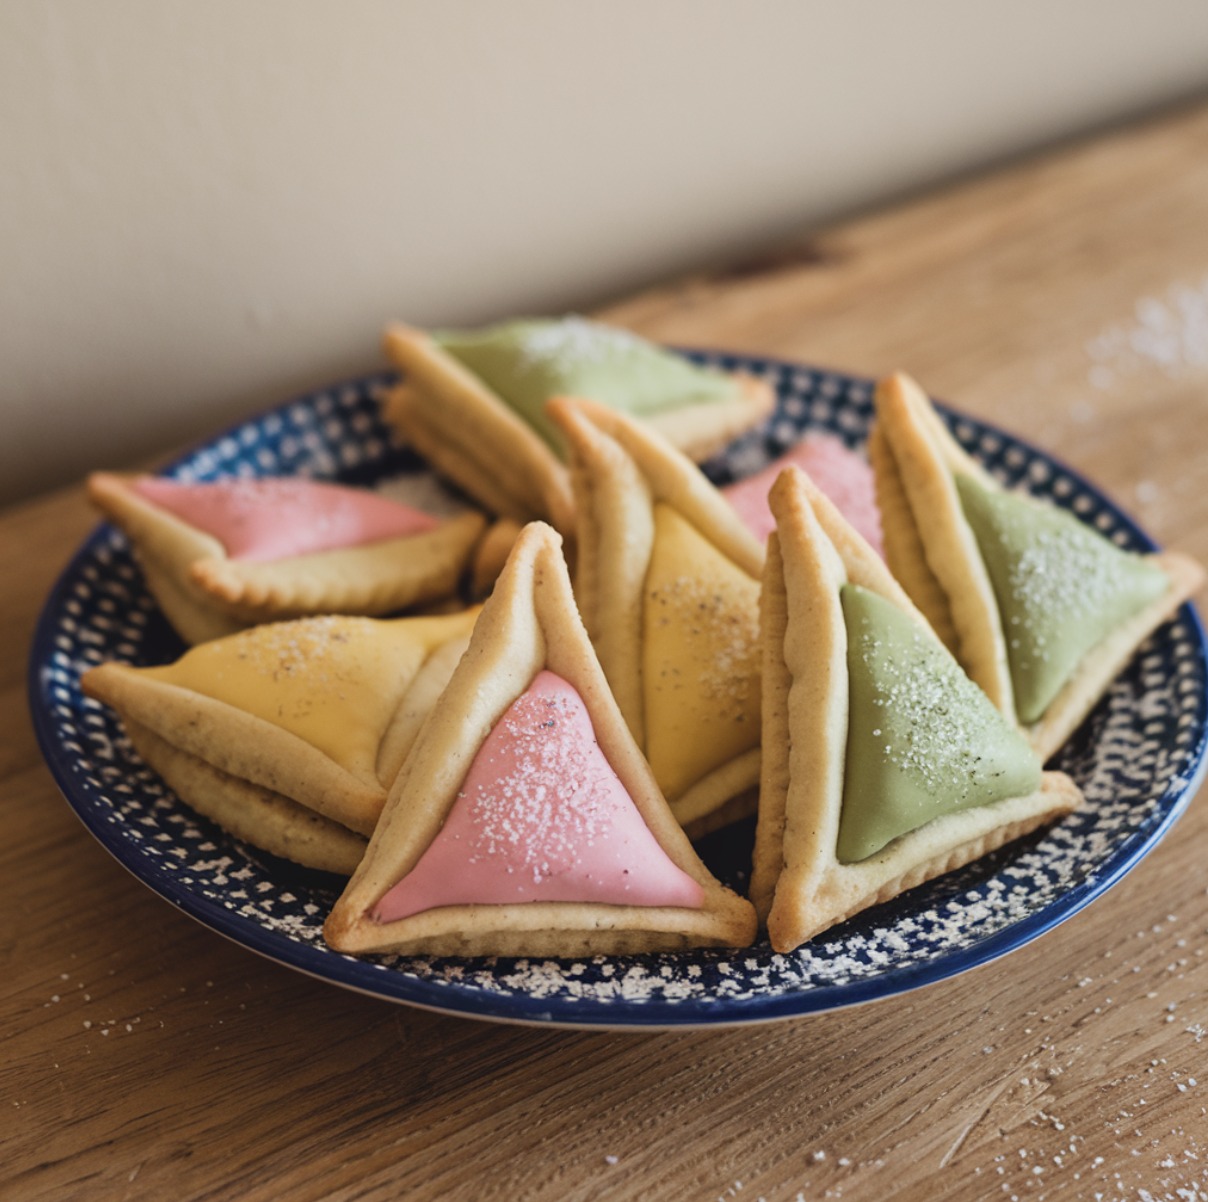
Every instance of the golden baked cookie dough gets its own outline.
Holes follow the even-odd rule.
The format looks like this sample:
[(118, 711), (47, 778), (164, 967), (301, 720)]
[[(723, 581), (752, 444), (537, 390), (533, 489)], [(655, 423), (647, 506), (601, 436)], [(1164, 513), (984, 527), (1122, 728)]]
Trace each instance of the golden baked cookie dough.
[[(566, 956), (642, 952), (708, 945), (744, 946), (755, 936), (753, 907), (717, 882), (702, 864), (671, 813), (646, 762), (623, 721), (576, 610), (557, 534), (543, 523), (526, 526), (475, 627), (470, 646), (435, 707), (394, 786), (366, 856), (327, 920), (324, 936), (338, 951), (485, 955)], [(629, 796), (672, 875), (685, 876), (701, 901), (695, 906), (605, 904), (599, 901), (547, 900), (437, 904), (394, 918), (380, 916), (384, 898), (422, 872), (424, 857), (452, 818), (482, 748), (540, 674), (555, 673), (577, 693), (590, 719), (594, 747)], [(517, 799), (518, 812), (536, 813), (538, 821), (557, 827), (560, 805), (587, 807), (576, 819), (592, 825), (593, 803), (586, 783), (572, 782), (573, 802), (549, 782), (547, 748), (536, 742), (531, 778), (520, 777), (524, 795)], [(496, 792), (489, 818), (491, 839), (508, 846), (526, 838), (518, 820), (502, 801), (516, 782), (513, 775)], [(487, 873), (488, 864), (473, 870), (475, 845), (460, 845), (468, 866), (471, 893), (476, 872)], [(520, 875), (526, 882), (549, 874), (539, 855)], [(587, 849), (586, 843), (560, 847), (572, 860)], [(601, 841), (607, 834), (597, 825), (593, 834)]]
[(897, 373), (878, 384), (870, 448), (889, 566), (960, 663), (1003, 713), (1019, 723), (1043, 760), (1051, 756), (1073, 733), (1143, 641), (1201, 585), (1204, 571), (1186, 556), (1170, 552), (1144, 556), (1125, 552), (1063, 510), (1003, 487), (957, 445), (922, 389), (910, 378)]
[[(1021, 736), (959, 669), (872, 549), (798, 469), (790, 468), (778, 479), (770, 498), (778, 529), (770, 538), (763, 580), (763, 756), (751, 895), (776, 951), (786, 952), (854, 913), (954, 869), (1077, 807), (1081, 794), (1068, 776), (1044, 772)], [(1009, 796), (1016, 781), (1026, 794)]]
[(763, 551), (736, 513), (696, 466), (650, 429), (588, 400), (560, 398), (549, 409), (567, 441), (577, 513), (576, 599), (602, 665), (631, 731), (649, 760), (677, 818), (694, 836), (741, 815), (728, 803), (756, 785), (759, 769), (758, 600)]
[(86, 672), (81, 682), (84, 693), (111, 706), (121, 717), (136, 748), (186, 804), (256, 846), (313, 867), (351, 873), (375, 825), (389, 788), (436, 697), (442, 691), (468, 642), (477, 609), (455, 615), (387, 620), (334, 616), (263, 625), (193, 648), (173, 664), (142, 669), (111, 662)]

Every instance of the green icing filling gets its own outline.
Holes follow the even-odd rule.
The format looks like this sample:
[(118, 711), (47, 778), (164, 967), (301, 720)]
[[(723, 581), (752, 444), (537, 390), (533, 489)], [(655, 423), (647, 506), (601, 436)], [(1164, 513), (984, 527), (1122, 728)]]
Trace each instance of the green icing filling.
[(1116, 627), (1161, 595), (1169, 585), (1164, 572), (1138, 555), (1124, 551), (1065, 511), (1020, 495), (989, 488), (970, 476), (957, 474), (956, 482), (964, 514), (977, 539), (998, 603), (1006, 644), (1018, 718), (1025, 724), (1037, 722), (1087, 653)]
[(562, 440), (545, 413), (545, 403), (554, 396), (567, 395), (588, 398), (639, 417), (686, 405), (729, 399), (735, 393), (732, 381), (720, 373), (697, 366), (628, 332), (574, 316), (559, 319), (517, 320), (476, 331), (436, 333), (436, 341), (505, 401), (559, 454)]
[(850, 707), (842, 807), (836, 851), (840, 863), (856, 863), (873, 855), (893, 840), (943, 815), (1034, 792), (1040, 785), (1041, 765), (1023, 735), (1007, 721), (939, 643), (908, 614), (876, 593), (848, 583), (840, 591), (846, 629)]

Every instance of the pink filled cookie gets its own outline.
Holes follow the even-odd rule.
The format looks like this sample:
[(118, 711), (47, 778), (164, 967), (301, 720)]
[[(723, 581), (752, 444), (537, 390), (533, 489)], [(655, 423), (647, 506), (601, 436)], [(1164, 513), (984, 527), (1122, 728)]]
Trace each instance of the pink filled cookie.
[(148, 476), (135, 479), (130, 487), (140, 496), (221, 542), (230, 560), (265, 562), (427, 533), (441, 524), (435, 517), (367, 490), (297, 478), (233, 478), (204, 483), (183, 483), (165, 478)]
[(326, 613), (375, 616), (446, 599), (454, 593), (484, 526), (482, 515), (470, 512), (445, 521), (369, 490), (299, 478), (229, 479), (189, 484), (156, 477), (97, 473), (88, 480), (89, 497), (130, 538), (150, 588), (173, 627), (189, 642), (202, 642), (262, 622)]
[(599, 748), (585, 703), (571, 684), (554, 673), (543, 669), (492, 729), (473, 761), (442, 828), (410, 873), (384, 895), (372, 912), (378, 922), (394, 921), (437, 906), (545, 902), (596, 902), (619, 905), (700, 907), (704, 890), (669, 859), (645, 824), (632, 799)]
[(445, 691), (436, 702), (399, 773), (363, 860), (324, 926), (326, 941), (339, 951), (472, 955), (573, 956), (657, 951), (696, 946), (746, 946), (755, 936), (754, 908), (713, 878), (682, 832), (623, 719), (578, 616), (556, 533), (540, 522), (522, 532)]
[(785, 467), (794, 466), (801, 468), (840, 511), (846, 519), (878, 553), (884, 556), (880, 518), (876, 503), (872, 469), (865, 459), (847, 448), (841, 440), (829, 434), (810, 433), (786, 453), (756, 474), (720, 490), (762, 544), (776, 525), (767, 499), (772, 486)]

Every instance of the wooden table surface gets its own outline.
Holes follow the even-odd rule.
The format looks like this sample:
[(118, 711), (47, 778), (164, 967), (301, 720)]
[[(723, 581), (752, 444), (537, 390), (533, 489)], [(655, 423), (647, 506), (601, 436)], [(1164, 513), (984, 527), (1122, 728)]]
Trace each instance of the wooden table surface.
[[(918, 992), (853, 1010), (748, 1029), (629, 1035), (505, 1027), (451, 1019), (351, 994), (260, 959), (191, 922), (126, 874), (85, 832), (57, 792), (36, 748), (26, 709), (23, 673), (32, 627), (52, 580), (93, 521), (78, 487), (0, 514), (0, 900), (2, 912), (0, 1196), (5, 1199), (726, 1199), (1194, 1199), (1208, 1195), (1208, 805), (1194, 804), (1163, 844), (1115, 889), (1055, 931), (1003, 960)], [(906, 368), (931, 391), (1054, 451), (1107, 489), (1160, 541), (1208, 561), (1208, 105), (1167, 114), (814, 235), (763, 260), (669, 284), (610, 308), (606, 315), (659, 340), (771, 353), (868, 374)]]

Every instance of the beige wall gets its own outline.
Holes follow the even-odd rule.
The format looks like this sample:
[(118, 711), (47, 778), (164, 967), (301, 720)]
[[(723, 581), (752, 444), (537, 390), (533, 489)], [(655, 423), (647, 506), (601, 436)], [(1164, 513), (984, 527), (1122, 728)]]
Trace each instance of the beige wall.
[(92, 466), (119, 466), (305, 387), (378, 366), (377, 331), (393, 315), (421, 323), (471, 322), (513, 312), (584, 307), (668, 274), (747, 252), (817, 220), (1208, 86), (1208, 4), (1203, 0), (927, 0), (832, 3), (772, 0), (95, 0), (0, 4), (0, 265), (1, 501), (70, 479)]

